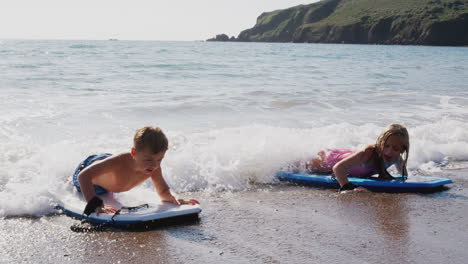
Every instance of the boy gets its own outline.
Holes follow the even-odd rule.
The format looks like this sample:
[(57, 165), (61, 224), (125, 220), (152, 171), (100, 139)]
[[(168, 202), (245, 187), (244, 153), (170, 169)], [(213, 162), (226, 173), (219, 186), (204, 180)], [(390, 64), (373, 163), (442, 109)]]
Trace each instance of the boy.
[(150, 177), (162, 201), (177, 204), (198, 204), (198, 201), (191, 199), (187, 201), (182, 199), (176, 199), (170, 190), (162, 175), (160, 164), (168, 148), (168, 141), (165, 135), (159, 127), (144, 127), (136, 131), (134, 138), (134, 145), (130, 152), (120, 154), (113, 156), (109, 154), (93, 155), (89, 157), (78, 166), (73, 176), (73, 182), (78, 191), (83, 193), (84, 197), (88, 203), (84, 213), (88, 215), (93, 212), (100, 213), (116, 213), (116, 208), (104, 208), (103, 202), (97, 195), (109, 192), (122, 192), (127, 191), (142, 183)]

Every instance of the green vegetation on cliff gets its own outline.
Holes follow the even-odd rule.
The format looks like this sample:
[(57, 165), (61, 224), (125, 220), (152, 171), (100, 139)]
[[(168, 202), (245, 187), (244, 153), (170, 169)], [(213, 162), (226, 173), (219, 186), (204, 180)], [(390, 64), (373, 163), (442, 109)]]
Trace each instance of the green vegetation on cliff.
[(255, 26), (240, 33), (236, 41), (283, 42), (359, 43), (396, 44), (449, 45), (468, 45), (468, 0), (323, 0), (313, 4), (296, 6), (291, 8), (264, 13), (259, 16)]

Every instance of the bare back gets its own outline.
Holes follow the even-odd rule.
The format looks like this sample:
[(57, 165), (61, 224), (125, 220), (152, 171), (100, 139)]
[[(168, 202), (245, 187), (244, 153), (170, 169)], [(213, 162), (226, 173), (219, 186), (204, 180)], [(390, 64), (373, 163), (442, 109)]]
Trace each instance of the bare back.
[(135, 168), (135, 162), (130, 153), (124, 153), (116, 155), (94, 163), (82, 171), (82, 173), (90, 175), (92, 184), (98, 185), (112, 192), (122, 192), (127, 191), (147, 180), (150, 176), (138, 172)]

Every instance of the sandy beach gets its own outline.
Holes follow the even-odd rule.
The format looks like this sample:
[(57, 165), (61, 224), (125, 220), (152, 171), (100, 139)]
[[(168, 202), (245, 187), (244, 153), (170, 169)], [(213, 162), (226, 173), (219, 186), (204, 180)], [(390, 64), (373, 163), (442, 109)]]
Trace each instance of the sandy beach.
[(451, 169), (442, 173), (454, 181), (446, 190), (433, 193), (348, 193), (338, 195), (335, 190), (285, 184), (257, 185), (246, 191), (211, 194), (195, 193), (185, 194), (200, 199), (203, 209), (198, 222), (155, 228), (144, 232), (110, 229), (100, 232), (79, 233), (71, 231), (70, 226), (79, 222), (64, 215), (55, 215), (38, 218), (15, 217), (1, 220), (0, 263), (83, 263), (87, 262), (102, 263), (298, 263), (465, 263), (468, 253), (465, 246), (468, 242), (468, 232), (466, 220), (468, 215), (468, 182), (466, 169)]

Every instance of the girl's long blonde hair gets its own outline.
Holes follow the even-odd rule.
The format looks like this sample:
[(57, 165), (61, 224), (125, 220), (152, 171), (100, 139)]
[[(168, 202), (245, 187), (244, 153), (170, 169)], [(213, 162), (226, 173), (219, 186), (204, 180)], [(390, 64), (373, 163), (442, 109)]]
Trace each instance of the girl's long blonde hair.
[(397, 124), (391, 124), (381, 133), (377, 139), (375, 146), (374, 159), (374, 163), (379, 176), (384, 178), (391, 177), (386, 168), (382, 154), (385, 144), (389, 137), (394, 136), (398, 136), (401, 141), (403, 150), (400, 156), (403, 162), (401, 164), (402, 176), (408, 176), (407, 167), (407, 163), (410, 144), (409, 141), (409, 135), (407, 130), (404, 126)]

